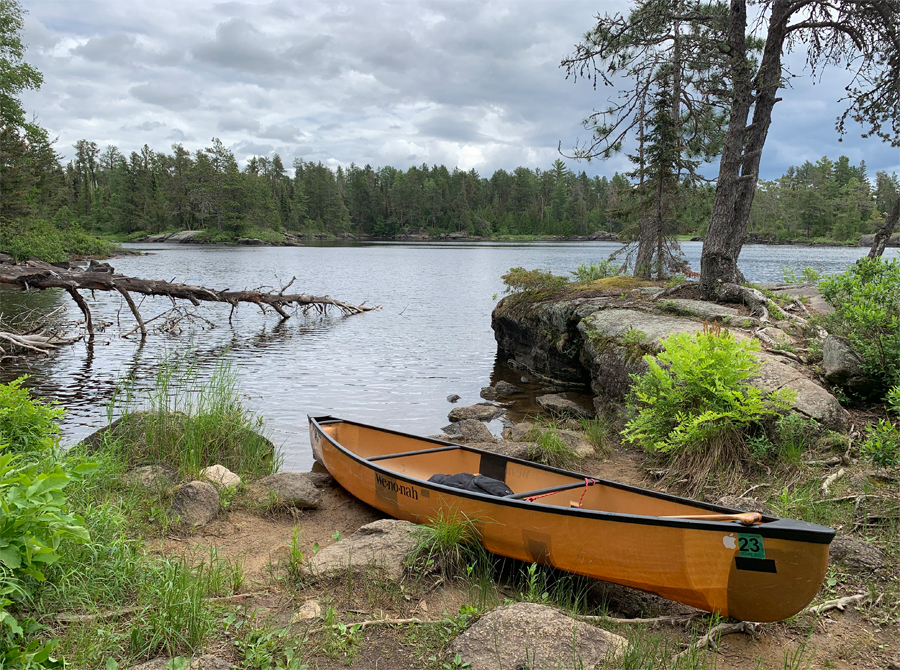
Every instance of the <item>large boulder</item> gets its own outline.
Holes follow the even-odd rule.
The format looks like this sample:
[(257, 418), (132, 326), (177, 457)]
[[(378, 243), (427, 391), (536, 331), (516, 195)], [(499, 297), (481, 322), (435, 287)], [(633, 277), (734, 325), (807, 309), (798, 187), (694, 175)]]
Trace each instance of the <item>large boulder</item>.
[(828, 335), (823, 345), (823, 363), (825, 379), (832, 385), (842, 387), (851, 392), (863, 395), (870, 393), (874, 387), (874, 381), (863, 369), (863, 360), (853, 349), (847, 339), (833, 335)]
[(268, 476), (256, 481), (251, 487), (251, 496), (263, 502), (269, 502), (277, 506), (292, 507), (299, 509), (313, 509), (319, 506), (322, 495), (319, 489), (310, 480), (306, 473), (283, 472)]
[(627, 640), (623, 637), (568, 617), (555, 608), (533, 603), (516, 603), (498, 608), (484, 615), (451, 643), (449, 650), (451, 656), (458, 654), (471, 670), (503, 670), (517, 668), (567, 669), (574, 667), (589, 669), (603, 667), (606, 662), (619, 656), (627, 646)]
[[(648, 368), (642, 355), (658, 353), (662, 348), (661, 339), (676, 333), (698, 334), (703, 331), (703, 324), (692, 320), (646, 313), (628, 309), (597, 312), (584, 319), (578, 327), (586, 340), (580, 357), (592, 373), (592, 389), (600, 395), (615, 401), (624, 398), (631, 386), (631, 374), (646, 372)], [(761, 351), (756, 355), (761, 365), (758, 375), (749, 382), (764, 391), (788, 390), (794, 392), (794, 398), (790, 403), (793, 410), (803, 416), (814, 419), (826, 427), (840, 430), (846, 427), (848, 415), (834, 396), (800, 370), (785, 362), (784, 358)], [(749, 336), (734, 331), (735, 338), (745, 338)]]
[(499, 417), (505, 412), (504, 408), (488, 403), (480, 403), (475, 405), (455, 408), (448, 413), (448, 418), (452, 421), (462, 421), (468, 419), (473, 419), (479, 421), (490, 421)]
[(189, 529), (205, 526), (217, 516), (220, 506), (220, 501), (218, 493), (213, 485), (204, 481), (193, 481), (180, 486), (176, 491), (169, 512), (170, 519), (177, 520), (179, 526)]
[(510, 296), (500, 301), (492, 314), (492, 326), (499, 349), (512, 358), (518, 368), (528, 371), (538, 378), (571, 383), (587, 383), (589, 379), (586, 371), (577, 358), (582, 342), (577, 327), (580, 320), (588, 314), (604, 308), (612, 300), (603, 298), (581, 300), (528, 303), (515, 300), (516, 296)]
[(305, 573), (314, 578), (323, 579), (338, 576), (350, 571), (359, 574), (369, 570), (375, 570), (383, 577), (393, 581), (399, 581), (403, 576), (406, 557), (418, 542), (413, 534), (416, 525), (408, 522), (394, 519), (383, 519), (363, 526), (349, 537), (324, 548), (309, 558), (304, 568)]

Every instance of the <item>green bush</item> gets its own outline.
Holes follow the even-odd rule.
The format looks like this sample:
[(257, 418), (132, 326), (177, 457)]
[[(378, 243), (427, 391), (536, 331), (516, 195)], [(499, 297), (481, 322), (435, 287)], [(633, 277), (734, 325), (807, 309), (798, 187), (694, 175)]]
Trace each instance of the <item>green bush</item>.
[(561, 276), (557, 276), (548, 271), (538, 270), (527, 270), (517, 266), (501, 277), (506, 287), (505, 293), (526, 294), (536, 297), (541, 296), (547, 297), (559, 291), (568, 284), (568, 278)]
[(89, 466), (83, 466), (70, 473), (58, 465), (32, 463), (22, 464), (17, 454), (5, 453), (6, 445), (0, 445), (0, 668), (48, 668), (63, 667), (62, 662), (50, 657), (56, 641), (43, 642), (35, 636), (43, 629), (31, 619), (13, 614), (32, 597), (32, 583), (44, 581), (46, 568), (62, 558), (58, 548), (63, 540), (84, 541), (89, 539), (83, 518), (68, 513), (66, 497), (63, 491), (73, 478), (89, 470)]
[(29, 391), (21, 386), (27, 377), (23, 376), (7, 384), (0, 384), (0, 444), (5, 444), (12, 452), (19, 453), (33, 452), (38, 453), (48, 453), (54, 449), (58, 441), (60, 429), (56, 421), (65, 411), (61, 408), (57, 407), (52, 403), (43, 403), (33, 400)]
[(873, 378), (883, 383), (884, 389), (900, 382), (900, 261), (862, 258), (844, 273), (825, 278), (818, 284), (825, 300), (834, 307), (834, 312), (824, 319), (826, 328), (832, 333), (846, 337), (855, 351), (862, 357), (864, 370)]
[(585, 283), (614, 276), (621, 274), (619, 265), (608, 259), (604, 259), (598, 264), (592, 264), (584, 263), (570, 273), (577, 277), (578, 282)]
[(785, 411), (787, 396), (782, 393), (766, 393), (746, 383), (760, 368), (753, 354), (758, 348), (756, 341), (736, 339), (730, 332), (712, 328), (694, 337), (686, 333), (673, 334), (661, 341), (665, 349), (656, 356), (643, 356), (649, 367), (648, 372), (633, 375), (633, 386), (627, 402), (632, 416), (622, 434), (627, 442), (638, 443), (672, 463), (672, 472), (690, 479), (688, 488), (699, 491), (711, 472), (739, 472), (750, 454), (746, 436), (761, 430), (761, 421)]
[(108, 256), (114, 248), (112, 244), (92, 236), (75, 226), (61, 232), (50, 222), (40, 219), (34, 219), (5, 224), (0, 230), (0, 250), (10, 254), (18, 261), (23, 261), (33, 257), (48, 262), (61, 262), (67, 260), (71, 255), (80, 256)]
[(888, 468), (897, 465), (900, 460), (900, 432), (889, 420), (881, 419), (878, 423), (870, 426), (867, 432), (867, 437), (861, 449), (862, 456), (879, 468)]

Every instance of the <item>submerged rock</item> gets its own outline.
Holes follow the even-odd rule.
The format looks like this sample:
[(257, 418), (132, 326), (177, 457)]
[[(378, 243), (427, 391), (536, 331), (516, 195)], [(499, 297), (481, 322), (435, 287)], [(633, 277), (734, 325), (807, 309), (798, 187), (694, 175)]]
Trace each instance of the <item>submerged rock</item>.
[(571, 618), (554, 608), (543, 605), (522, 602), (500, 607), (484, 615), (451, 643), (449, 650), (450, 655), (459, 654), (463, 661), (468, 662), (471, 670), (497, 670), (501, 668), (540, 668), (550, 670), (576, 667), (595, 668), (620, 655), (627, 646), (627, 640), (620, 636)]

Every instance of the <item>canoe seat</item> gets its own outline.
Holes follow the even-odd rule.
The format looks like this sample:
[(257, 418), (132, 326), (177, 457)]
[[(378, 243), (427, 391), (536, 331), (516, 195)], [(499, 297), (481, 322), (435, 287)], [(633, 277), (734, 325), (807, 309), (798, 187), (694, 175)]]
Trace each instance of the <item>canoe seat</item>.
[(444, 446), (433, 448), (413, 451), (399, 452), (390, 454), (373, 456), (365, 459), (369, 462), (419, 455), (459, 449), (459, 446)]

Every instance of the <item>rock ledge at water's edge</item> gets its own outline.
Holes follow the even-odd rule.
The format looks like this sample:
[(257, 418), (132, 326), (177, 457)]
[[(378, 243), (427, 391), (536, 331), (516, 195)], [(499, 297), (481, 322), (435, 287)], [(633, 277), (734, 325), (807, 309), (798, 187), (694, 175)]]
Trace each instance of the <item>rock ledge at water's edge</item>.
[[(642, 355), (662, 351), (661, 340), (674, 333), (700, 333), (707, 322), (716, 321), (740, 338), (751, 338), (762, 332), (762, 337), (778, 342), (787, 341), (801, 335), (797, 325), (789, 321), (763, 324), (734, 307), (694, 300), (655, 299), (661, 290), (642, 287), (621, 295), (604, 295), (532, 302), (507, 298), (499, 302), (492, 313), (492, 326), (501, 353), (516, 367), (525, 369), (539, 377), (561, 383), (589, 385), (601, 404), (623, 402), (631, 385), (631, 375), (648, 369)], [(795, 397), (790, 403), (795, 412), (836, 430), (846, 430), (849, 415), (799, 356), (764, 345), (757, 356), (761, 364), (760, 372), (750, 383), (765, 391), (792, 390)]]

